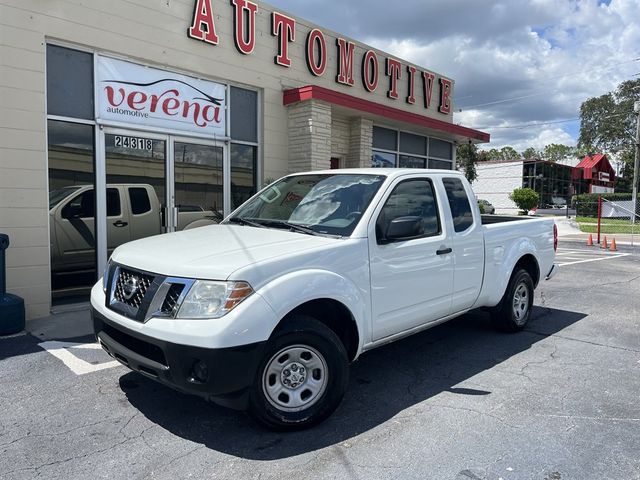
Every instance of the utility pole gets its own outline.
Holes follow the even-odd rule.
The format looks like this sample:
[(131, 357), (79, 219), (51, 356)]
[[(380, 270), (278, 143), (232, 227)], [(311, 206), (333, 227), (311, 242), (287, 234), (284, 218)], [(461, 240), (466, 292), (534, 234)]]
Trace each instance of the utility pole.
[(636, 214), (638, 213), (637, 204), (638, 184), (638, 180), (640, 165), (640, 101), (634, 101), (634, 112), (636, 116), (636, 122), (635, 153), (632, 198), (632, 203), (634, 215), (632, 221), (634, 224), (636, 221)]

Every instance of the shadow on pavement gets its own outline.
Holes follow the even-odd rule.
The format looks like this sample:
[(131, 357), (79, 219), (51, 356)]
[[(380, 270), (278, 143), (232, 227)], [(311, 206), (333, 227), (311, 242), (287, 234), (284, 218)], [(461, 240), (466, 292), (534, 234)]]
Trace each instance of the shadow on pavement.
[(339, 443), (379, 425), (406, 409), (444, 391), (465, 395), (491, 395), (488, 391), (454, 387), (459, 383), (529, 348), (534, 344), (584, 318), (586, 314), (547, 308), (535, 307), (532, 320), (526, 331), (515, 334), (499, 333), (490, 325), (488, 313), (474, 312), (442, 325), (364, 354), (352, 365), (350, 386), (341, 405), (327, 421), (309, 430), (292, 433), (270, 432), (257, 425), (245, 414), (210, 404), (196, 397), (181, 394), (133, 372), (120, 377), (120, 385), (131, 404), (151, 421), (178, 436), (227, 454), (249, 459), (270, 460), (293, 456)]

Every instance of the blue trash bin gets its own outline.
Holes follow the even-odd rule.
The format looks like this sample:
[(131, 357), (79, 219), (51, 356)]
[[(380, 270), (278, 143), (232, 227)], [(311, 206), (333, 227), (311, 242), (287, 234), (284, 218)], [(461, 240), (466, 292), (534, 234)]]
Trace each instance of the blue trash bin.
[(6, 293), (6, 250), (10, 244), (8, 235), (4, 234), (0, 234), (0, 335), (8, 335), (20, 332), (25, 328), (25, 313), (24, 300), (18, 296)]

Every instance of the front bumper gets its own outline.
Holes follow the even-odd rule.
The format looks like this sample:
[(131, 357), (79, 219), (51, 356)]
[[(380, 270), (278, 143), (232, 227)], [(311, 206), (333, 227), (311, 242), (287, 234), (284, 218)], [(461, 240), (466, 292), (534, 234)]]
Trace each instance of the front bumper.
[(156, 339), (124, 327), (117, 323), (111, 321), (92, 307), (94, 330), (97, 339), (106, 352), (121, 363), (131, 369), (182, 392), (196, 395), (225, 406), (237, 409), (245, 409), (247, 404), (249, 389), (253, 383), (258, 366), (262, 358), (266, 342), (261, 342), (227, 348), (218, 348), (212, 349), (178, 344)]

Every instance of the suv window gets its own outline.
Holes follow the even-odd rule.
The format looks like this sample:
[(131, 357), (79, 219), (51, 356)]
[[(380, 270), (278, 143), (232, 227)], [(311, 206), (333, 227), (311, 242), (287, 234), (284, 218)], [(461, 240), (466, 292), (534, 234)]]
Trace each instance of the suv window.
[(130, 203), (131, 209), (132, 214), (143, 214), (151, 211), (150, 199), (148, 194), (147, 189), (139, 187), (133, 187), (128, 189), (130, 199)]
[(457, 178), (444, 178), (443, 182), (446, 192), (452, 215), (455, 232), (461, 232), (469, 228), (473, 223), (473, 217), (468, 197), (461, 180)]
[(395, 218), (409, 216), (422, 217), (422, 237), (438, 235), (441, 231), (437, 205), (432, 183), (428, 178), (402, 181), (393, 190), (382, 209), (376, 222), (376, 233), (378, 240), (384, 239), (384, 235), (390, 222)]

